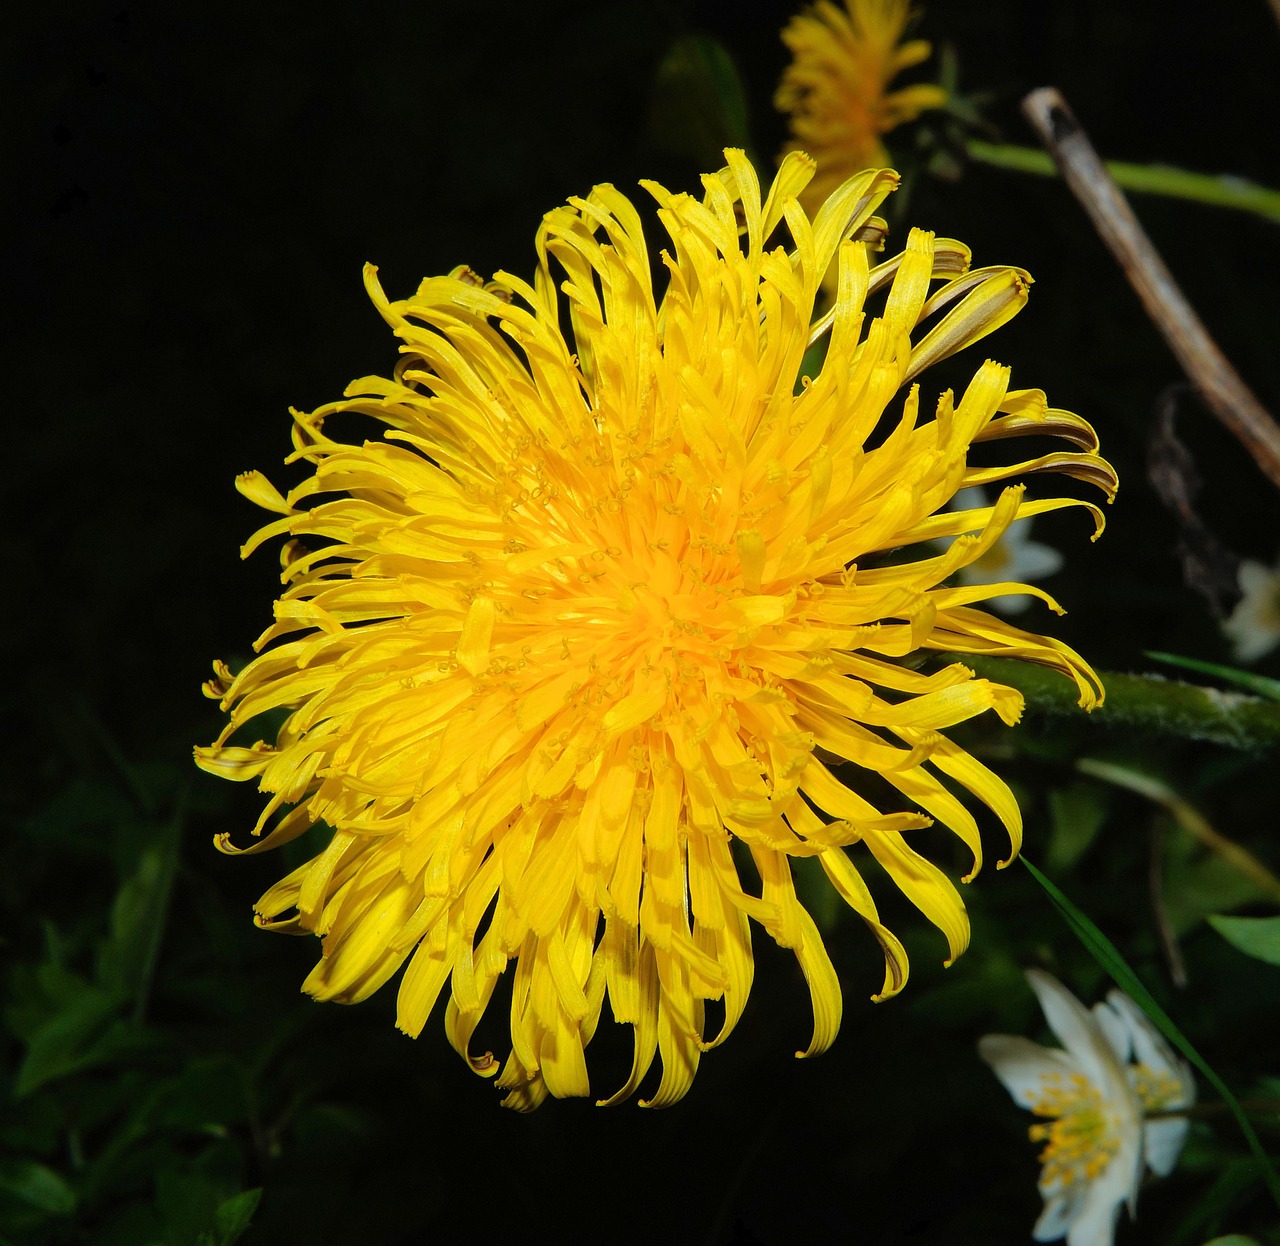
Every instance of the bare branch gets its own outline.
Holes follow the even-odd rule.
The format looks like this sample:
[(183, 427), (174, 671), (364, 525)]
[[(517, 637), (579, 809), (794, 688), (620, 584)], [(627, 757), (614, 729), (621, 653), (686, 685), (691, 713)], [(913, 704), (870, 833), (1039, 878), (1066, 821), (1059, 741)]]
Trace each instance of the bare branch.
[(1071, 190), (1076, 195), (1189, 378), (1217, 417), (1235, 435), (1274, 484), (1280, 487), (1280, 427), (1241, 379), (1190, 306), (1060, 93), (1055, 88), (1041, 88), (1024, 97), (1023, 111), (1054, 158)]

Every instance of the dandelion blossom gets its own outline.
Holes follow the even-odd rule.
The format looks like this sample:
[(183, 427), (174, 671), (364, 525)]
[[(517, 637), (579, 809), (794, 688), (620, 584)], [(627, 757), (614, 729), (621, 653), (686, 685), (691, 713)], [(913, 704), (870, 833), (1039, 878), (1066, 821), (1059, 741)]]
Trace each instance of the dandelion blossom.
[(821, 0), (793, 18), (781, 34), (793, 57), (775, 93), (775, 107), (790, 115), (791, 148), (805, 150), (817, 163), (817, 173), (803, 197), (806, 208), (815, 208), (846, 179), (862, 170), (890, 164), (880, 137), (928, 110), (945, 106), (948, 94), (939, 85), (917, 84), (891, 91), (890, 84), (899, 73), (928, 59), (932, 47), (926, 40), (901, 41), (911, 15), (908, 0)]
[[(534, 282), (503, 273), (487, 286), (466, 269), (424, 281), (411, 298), (390, 302), (368, 268), (368, 292), (401, 343), (394, 376), (354, 381), (345, 400), (294, 417), (295, 459), (313, 473), (284, 496), (256, 471), (240, 477), (241, 492), (278, 515), (244, 549), (284, 536), (284, 590), (256, 658), (233, 678), (223, 664), (206, 690), (231, 712), (226, 731), (197, 757), (205, 768), (270, 794), (250, 853), (289, 841), (323, 821), (332, 840), (258, 901), (260, 925), (321, 936), (323, 956), (304, 986), (317, 1000), (361, 1001), (400, 970), (398, 1025), (417, 1036), (444, 992), (448, 1040), (518, 1108), (590, 1092), (585, 1051), (604, 1012), (634, 1032), (632, 1071), (608, 1103), (634, 1095), (657, 1057), (662, 1070), (648, 1103), (669, 1105), (688, 1091), (702, 1054), (734, 1030), (752, 989), (754, 928), (795, 953), (813, 998), (812, 1055), (831, 1044), (841, 1020), (841, 989), (814, 922), (796, 897), (791, 859), (811, 855), (884, 948), (884, 997), (906, 982), (907, 956), (881, 919), (849, 849), (869, 853), (944, 936), (953, 959), (969, 940), (965, 911), (951, 879), (912, 846), (911, 833), (936, 818), (982, 862), (977, 821), (957, 790), (988, 804), (1018, 850), (1021, 820), (1008, 786), (942, 732), (989, 709), (1013, 724), (1022, 698), (954, 662), (926, 672), (900, 660), (938, 650), (1007, 655), (1045, 664), (1074, 679), (1086, 708), (1101, 694), (1092, 671), (1069, 647), (995, 620), (973, 604), (1015, 586), (946, 587), (947, 577), (982, 555), (1020, 517), (1088, 502), (1029, 498), (1014, 484), (990, 507), (946, 511), (959, 488), (1056, 470), (1115, 488), (1083, 419), (1048, 409), (1040, 391), (1010, 388), (1008, 368), (985, 362), (957, 401), (948, 391), (925, 420), (915, 377), (1008, 320), (1025, 302), (1028, 278), (1016, 268), (969, 269), (965, 247), (914, 230), (902, 255), (874, 267), (857, 235), (897, 180), (891, 171), (868, 172), (841, 186), (812, 221), (797, 204), (813, 162), (789, 155), (764, 197), (746, 157), (732, 149), (700, 199), (645, 183), (668, 239), (658, 294), (637, 207), (608, 185), (547, 214), (537, 234)], [(1006, 466), (971, 467), (971, 444), (1028, 434), (1062, 435), (1081, 446)], [(472, 1051), (472, 1037), (504, 974), (509, 979), (510, 1055)], [(339, 412), (373, 417), (387, 431), (361, 445), (329, 436)], [(824, 321), (811, 323), (819, 280), (837, 256), (840, 297)], [(854, 789), (859, 774), (881, 775), (903, 798), (884, 811)], [(227, 743), (267, 711), (286, 715), (273, 742)], [(798, 376), (811, 339), (826, 332), (830, 348), (816, 377)]]

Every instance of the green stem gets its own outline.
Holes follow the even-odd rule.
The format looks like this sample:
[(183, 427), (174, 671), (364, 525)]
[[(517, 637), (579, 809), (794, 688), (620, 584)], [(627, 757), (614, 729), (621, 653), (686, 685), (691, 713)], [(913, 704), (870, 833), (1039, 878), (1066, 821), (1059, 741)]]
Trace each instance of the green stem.
[[(1232, 175), (1201, 174), (1166, 165), (1146, 165), (1106, 160), (1106, 168), (1117, 183), (1126, 190), (1160, 195), (1253, 213), (1280, 224), (1280, 192)], [(980, 163), (1040, 176), (1057, 176), (1057, 169), (1049, 154), (1039, 149), (1009, 144), (995, 144), (974, 139), (967, 142), (968, 157)]]
[[(1159, 677), (1104, 672), (1100, 675), (1106, 691), (1105, 704), (1094, 710), (1087, 720), (1146, 733), (1207, 741), (1246, 751), (1257, 752), (1280, 747), (1280, 704), (1247, 695), (1198, 686)], [(962, 663), (983, 678), (1015, 688), (1024, 695), (1027, 713), (1086, 721), (1077, 704), (1075, 685), (1054, 671), (1022, 661), (965, 654), (947, 654), (946, 659)]]
[[(1233, 1112), (1231, 1105), (1224, 1101), (1212, 1100), (1144, 1114), (1144, 1121), (1149, 1122), (1165, 1119), (1190, 1118), (1208, 1118)], [(1280, 1099), (1272, 1097), (1255, 1097), (1238, 1099), (1239, 1107), (1248, 1115), (1280, 1115)]]

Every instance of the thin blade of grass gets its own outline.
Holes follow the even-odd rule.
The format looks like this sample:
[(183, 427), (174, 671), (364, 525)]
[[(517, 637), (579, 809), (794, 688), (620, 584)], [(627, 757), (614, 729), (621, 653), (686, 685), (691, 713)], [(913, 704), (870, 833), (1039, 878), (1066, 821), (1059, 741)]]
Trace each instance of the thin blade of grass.
[(1260, 675), (1233, 667), (1157, 651), (1146, 651), (1144, 655), (1149, 659), (1202, 674), (1208, 675), (1236, 685), (1256, 695), (1275, 701), (1280, 702), (1280, 680)]

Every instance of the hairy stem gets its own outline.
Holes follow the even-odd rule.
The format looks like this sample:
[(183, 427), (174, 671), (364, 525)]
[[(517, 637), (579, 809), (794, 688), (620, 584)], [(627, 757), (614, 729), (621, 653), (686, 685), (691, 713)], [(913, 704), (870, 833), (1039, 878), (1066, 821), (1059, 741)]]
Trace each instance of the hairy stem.
[[(1105, 672), (1100, 675), (1106, 691), (1106, 702), (1091, 713), (1087, 721), (1152, 734), (1208, 741), (1244, 751), (1258, 752), (1280, 747), (1280, 704), (1256, 697), (1150, 676)], [(1055, 672), (1023, 661), (964, 654), (948, 654), (946, 659), (962, 663), (984, 678), (1016, 688), (1024, 696), (1027, 714), (1083, 719), (1074, 686)]]

